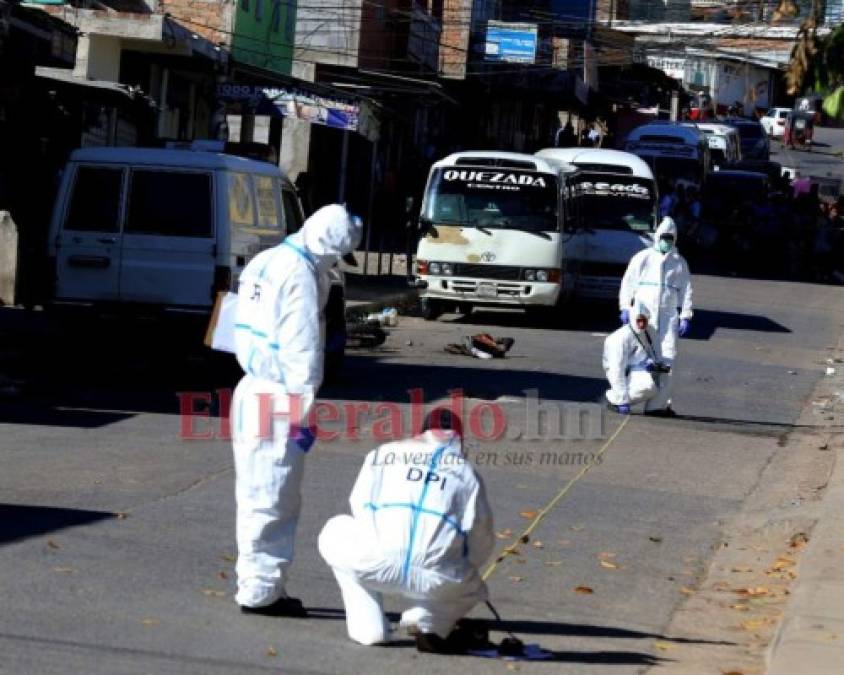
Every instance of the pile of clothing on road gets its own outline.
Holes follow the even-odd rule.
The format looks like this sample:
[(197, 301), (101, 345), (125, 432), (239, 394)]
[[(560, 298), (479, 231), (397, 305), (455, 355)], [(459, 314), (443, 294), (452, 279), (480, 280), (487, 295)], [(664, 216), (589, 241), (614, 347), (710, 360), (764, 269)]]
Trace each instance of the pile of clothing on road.
[(503, 358), (510, 350), (515, 342), (514, 338), (509, 337), (495, 338), (487, 333), (482, 333), (471, 336), (464, 337), (462, 343), (452, 343), (445, 346), (444, 350), (449, 353), (453, 354), (469, 356), (481, 359)]

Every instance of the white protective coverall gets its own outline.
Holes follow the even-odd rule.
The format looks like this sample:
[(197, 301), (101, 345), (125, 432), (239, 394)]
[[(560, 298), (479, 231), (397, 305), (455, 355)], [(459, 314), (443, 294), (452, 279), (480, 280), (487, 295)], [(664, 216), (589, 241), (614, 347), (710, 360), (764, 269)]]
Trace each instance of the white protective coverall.
[[(660, 356), (664, 363), (673, 367), (676, 358), (679, 323), (681, 319), (691, 320), (693, 315), (692, 302), (692, 289), (688, 264), (676, 249), (677, 228), (673, 219), (667, 217), (662, 220), (654, 235), (654, 245), (635, 254), (630, 261), (622, 280), (619, 297), (620, 309), (630, 311), (635, 302), (641, 301), (650, 313), (650, 325), (656, 332)], [(661, 374), (660, 379), (660, 396), (670, 405), (672, 374)], [(664, 234), (673, 234), (675, 244), (666, 255), (657, 249), (660, 237)]]
[(308, 442), (290, 436), (290, 425), (307, 427), (306, 419), (323, 377), (324, 331), (321, 316), (331, 286), (327, 271), (345, 254), (354, 249), (360, 238), (360, 224), (353, 221), (343, 206), (329, 205), (315, 212), (298, 231), (274, 248), (262, 252), (249, 262), (240, 277), (235, 331), (236, 357), (246, 373), (234, 391), (231, 410), (236, 485), (238, 558), (236, 567), (238, 584), (236, 600), (240, 606), (263, 607), (285, 596), (285, 575), (294, 553), (294, 538), (300, 510), (300, 488)]
[(636, 319), (640, 314), (648, 317), (649, 313), (644, 304), (639, 304), (631, 311), (629, 323), (616, 330), (604, 340), (603, 365), (610, 387), (606, 394), (607, 401), (613, 405), (634, 405), (645, 402), (645, 410), (657, 410), (665, 407), (660, 391), (656, 378), (666, 376), (662, 374), (656, 376), (647, 370), (647, 361), (656, 362), (660, 360), (656, 332), (649, 326), (643, 331), (636, 326)]
[(460, 436), (452, 431), (427, 431), (412, 439), (386, 444), (368, 454), (350, 496), (351, 515), (339, 515), (328, 521), (319, 537), (319, 552), (332, 568), (343, 595), (349, 638), (366, 646), (387, 641), (389, 628), (382, 611), (382, 592), (402, 595), (412, 606), (402, 615), (402, 625), (415, 625), (420, 632), (447, 637), (457, 621), (476, 604), (487, 599), (487, 589), (478, 571), (494, 547), (492, 515), (481, 479), (462, 453)]

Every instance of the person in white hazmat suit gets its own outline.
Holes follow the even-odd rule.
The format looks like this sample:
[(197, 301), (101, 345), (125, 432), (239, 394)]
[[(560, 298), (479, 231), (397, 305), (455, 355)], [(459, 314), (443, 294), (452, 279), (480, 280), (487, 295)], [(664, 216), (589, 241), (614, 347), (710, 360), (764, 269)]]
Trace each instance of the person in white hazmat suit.
[(401, 624), (415, 637), (419, 651), (457, 653), (461, 651), (459, 631), (451, 632), (457, 621), (478, 603), (487, 600), (487, 589), (478, 570), (493, 550), (494, 540), (492, 515), (482, 481), (462, 452), (462, 433), (459, 419), (446, 409), (432, 410), (420, 436), (380, 446), (367, 455), (350, 497), (351, 515), (338, 515), (327, 522), (319, 537), (319, 552), (333, 570), (343, 596), (349, 637), (360, 644), (373, 645), (389, 640), (389, 625), (382, 610), (382, 593), (401, 595), (410, 606), (402, 615)]
[(237, 592), (234, 598), (244, 612), (281, 616), (304, 616), (306, 612), (298, 599), (288, 597), (285, 588), (286, 575), (294, 553), (294, 540), (300, 509), (300, 491), (305, 455), (315, 439), (306, 421), (323, 376), (324, 322), (321, 315), (330, 289), (329, 269), (357, 246), (361, 235), (361, 222), (339, 205), (329, 205), (315, 212), (300, 229), (274, 248), (263, 251), (250, 261), (240, 276), (236, 310), (235, 343), (237, 360), (246, 373), (234, 391), (231, 410), (234, 461), (236, 477)]
[(622, 414), (630, 414), (632, 406), (644, 403), (646, 412), (650, 409), (660, 409), (665, 406), (658, 395), (660, 378), (664, 375), (656, 333), (649, 324), (649, 312), (643, 303), (638, 303), (630, 314), (629, 322), (608, 336), (604, 341), (603, 365), (610, 387), (606, 393), (609, 408)]
[(635, 254), (630, 261), (622, 280), (619, 297), (622, 324), (629, 324), (631, 306), (640, 301), (646, 306), (650, 314), (649, 323), (656, 332), (659, 353), (663, 363), (673, 371), (660, 374), (660, 408), (653, 404), (648, 414), (674, 416), (671, 406), (672, 379), (677, 353), (677, 340), (688, 332), (693, 314), (692, 301), (692, 289), (688, 264), (676, 248), (677, 228), (673, 218), (667, 217), (661, 221), (654, 235), (654, 245)]

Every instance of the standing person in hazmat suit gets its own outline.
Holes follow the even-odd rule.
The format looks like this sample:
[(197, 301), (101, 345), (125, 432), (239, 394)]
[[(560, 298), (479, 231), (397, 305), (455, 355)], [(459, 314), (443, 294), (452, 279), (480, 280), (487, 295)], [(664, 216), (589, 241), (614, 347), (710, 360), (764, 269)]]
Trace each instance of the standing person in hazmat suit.
[(295, 535), (300, 509), (300, 492), (305, 456), (315, 438), (306, 421), (323, 376), (324, 323), (321, 315), (330, 290), (329, 270), (341, 257), (353, 251), (361, 236), (361, 222), (339, 205), (329, 205), (313, 214), (298, 232), (252, 259), (240, 276), (236, 314), (235, 337), (236, 356), (245, 373), (234, 393), (231, 410), (237, 511), (236, 523), (238, 552), (236, 601), (244, 612), (280, 616), (306, 616), (300, 600), (286, 596), (287, 571), (293, 557)]
[(368, 454), (350, 496), (351, 515), (339, 515), (328, 521), (319, 537), (319, 551), (334, 573), (343, 595), (349, 638), (367, 646), (388, 641), (390, 629), (382, 610), (382, 592), (402, 596), (410, 606), (402, 615), (401, 624), (416, 637), (417, 649), (427, 652), (460, 653), (468, 647), (460, 630), (452, 631), (457, 621), (478, 603), (487, 600), (487, 588), (478, 570), (490, 554), (494, 544), (492, 515), (482, 482), (463, 453), (460, 420), (445, 408), (431, 411), (422, 434), (411, 439), (385, 444)]
[(610, 387), (606, 394), (609, 408), (622, 414), (630, 414), (632, 406), (645, 403), (645, 411), (664, 409), (666, 404), (660, 393), (660, 382), (667, 368), (660, 358), (656, 333), (649, 323), (649, 312), (643, 303), (638, 303), (630, 314), (629, 322), (608, 336), (604, 341), (603, 365)]
[(693, 314), (692, 305), (692, 289), (688, 264), (676, 249), (677, 227), (672, 218), (665, 216), (655, 232), (653, 247), (642, 250), (633, 256), (629, 263), (621, 284), (619, 299), (622, 324), (629, 324), (630, 310), (636, 301), (643, 303), (650, 313), (649, 323), (655, 330), (661, 359), (672, 371), (660, 375), (660, 400), (665, 403), (661, 409), (651, 408), (648, 414), (671, 416), (675, 414), (671, 406), (672, 375), (677, 354), (677, 340), (688, 332)]

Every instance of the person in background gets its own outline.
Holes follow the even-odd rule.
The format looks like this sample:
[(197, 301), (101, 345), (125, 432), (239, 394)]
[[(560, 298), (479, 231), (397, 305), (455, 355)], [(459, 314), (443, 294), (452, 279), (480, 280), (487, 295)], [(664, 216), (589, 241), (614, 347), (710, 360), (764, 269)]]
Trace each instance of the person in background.
[(676, 225), (670, 217), (665, 217), (655, 232), (653, 246), (637, 253), (632, 257), (622, 280), (619, 297), (622, 324), (630, 323), (630, 310), (641, 302), (649, 311), (649, 322), (656, 332), (659, 357), (670, 370), (661, 377), (660, 384), (663, 406), (661, 410), (649, 410), (649, 414), (674, 415), (671, 405), (671, 384), (677, 352), (677, 339), (687, 334), (693, 314), (692, 303), (692, 289), (688, 264), (676, 249), (677, 231)]

